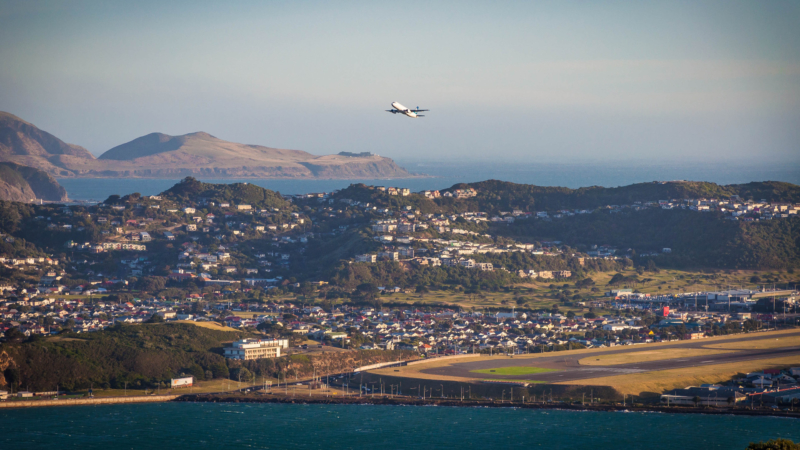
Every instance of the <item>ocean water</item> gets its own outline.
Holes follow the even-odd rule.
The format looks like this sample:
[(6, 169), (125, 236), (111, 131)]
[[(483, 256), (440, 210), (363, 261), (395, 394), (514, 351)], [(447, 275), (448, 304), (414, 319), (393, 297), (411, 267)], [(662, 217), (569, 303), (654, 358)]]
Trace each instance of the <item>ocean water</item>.
[[(353, 183), (406, 187), (414, 191), (448, 188), (457, 183), (481, 181), (491, 179), (545, 186), (562, 186), (572, 188), (595, 186), (615, 187), (641, 182), (680, 180), (709, 181), (721, 184), (735, 184), (756, 181), (781, 181), (800, 184), (800, 164), (757, 164), (695, 163), (691, 162), (647, 164), (642, 163), (546, 164), (525, 164), (458, 162), (434, 162), (420, 163), (397, 161), (400, 165), (414, 173), (425, 173), (428, 177), (404, 179), (312, 180), (290, 180), (199, 178), (203, 181), (218, 183), (248, 182), (286, 194), (300, 194), (312, 192), (328, 192), (346, 187)], [(58, 179), (73, 200), (103, 200), (112, 194), (123, 195), (135, 192), (145, 195), (155, 195), (173, 186), (180, 179), (94, 179), (90, 178), (74, 179)]]
[(548, 411), (524, 409), (349, 405), (165, 403), (140, 405), (110, 405), (0, 410), (0, 449), (61, 449), (251, 449), (453, 449), (645, 449), (652, 450), (675, 449), (743, 449), (751, 442), (781, 437), (800, 442), (800, 422), (796, 419), (673, 414)]

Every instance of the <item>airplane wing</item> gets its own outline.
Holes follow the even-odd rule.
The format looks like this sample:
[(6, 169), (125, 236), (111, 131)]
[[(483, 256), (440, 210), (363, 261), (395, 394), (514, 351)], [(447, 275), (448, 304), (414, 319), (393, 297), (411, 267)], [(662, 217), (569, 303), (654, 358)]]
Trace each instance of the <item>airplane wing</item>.
[(419, 112), (430, 111), (426, 109), (413, 109), (409, 111), (416, 113)]
[(386, 112), (390, 112), (394, 114), (398, 113), (401, 111), (394, 109), (390, 110), (386, 110)]

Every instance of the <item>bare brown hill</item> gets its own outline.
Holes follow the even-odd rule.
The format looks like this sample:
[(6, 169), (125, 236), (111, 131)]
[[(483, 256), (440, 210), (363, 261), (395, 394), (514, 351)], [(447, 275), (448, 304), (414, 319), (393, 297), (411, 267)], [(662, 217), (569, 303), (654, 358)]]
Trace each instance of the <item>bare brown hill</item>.
[(113, 148), (96, 158), (83, 148), (69, 144), (8, 113), (0, 113), (0, 161), (10, 161), (40, 169), (58, 177), (159, 177), (180, 178), (188, 176), (216, 177), (294, 178), (400, 178), (412, 175), (388, 158), (370, 154), (316, 156), (304, 151), (281, 149), (223, 141), (203, 131), (180, 136), (152, 133)]
[(152, 133), (111, 149), (99, 157), (99, 161), (114, 161), (115, 171), (126, 176), (187, 176), (191, 175), (208, 176), (298, 178), (350, 178), (405, 177), (411, 175), (389, 159), (375, 155), (352, 157), (341, 155), (316, 156), (304, 151), (271, 148), (263, 146), (242, 144), (222, 140), (202, 131), (179, 136)]
[(0, 111), (0, 161), (10, 161), (22, 165), (34, 167), (56, 176), (72, 176), (71, 170), (66, 169), (64, 160), (83, 159), (90, 161), (95, 160), (94, 156), (82, 147), (66, 143), (51, 134), (40, 129), (34, 125), (8, 113)]
[(21, 165), (11, 162), (0, 162), (0, 200), (26, 202), (38, 200), (57, 201), (67, 201), (67, 191), (50, 175), (38, 169)]

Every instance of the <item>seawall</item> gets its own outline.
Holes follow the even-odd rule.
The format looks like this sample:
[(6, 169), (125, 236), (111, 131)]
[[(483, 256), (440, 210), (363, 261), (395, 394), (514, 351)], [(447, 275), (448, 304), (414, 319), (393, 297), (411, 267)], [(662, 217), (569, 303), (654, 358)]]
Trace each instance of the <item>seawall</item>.
[(109, 397), (101, 398), (86, 398), (74, 399), (15, 401), (0, 402), (0, 408), (46, 407), (55, 406), (69, 406), (110, 404), (133, 403), (143, 403), (166, 402), (174, 400), (180, 395), (154, 395), (152, 396)]
[(610, 412), (649, 412), (677, 414), (693, 414), (780, 417), (800, 419), (800, 411), (790, 411), (766, 409), (689, 407), (667, 407), (659, 405), (625, 406), (617, 404), (588, 404), (556, 402), (547, 402), (529, 403), (502, 401), (442, 399), (433, 398), (424, 400), (413, 397), (349, 397), (316, 398), (215, 394), (189, 394), (178, 397), (175, 402), (243, 403), (304, 404), (317, 404), (332, 405), (336, 404), (363, 405), (424, 406), (465, 407), (482, 407), (551, 410)]

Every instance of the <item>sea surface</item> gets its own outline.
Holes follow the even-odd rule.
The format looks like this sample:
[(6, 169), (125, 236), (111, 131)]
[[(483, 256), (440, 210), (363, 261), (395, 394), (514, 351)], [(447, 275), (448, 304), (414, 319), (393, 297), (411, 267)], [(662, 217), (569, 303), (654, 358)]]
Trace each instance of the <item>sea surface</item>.
[(595, 450), (618, 449), (718, 449), (733, 450), (744, 449), (749, 443), (781, 437), (800, 442), (800, 420), (781, 418), (645, 413), (550, 411), (523, 409), (351, 405), (163, 403), (17, 409), (0, 411), (0, 448), (5, 449), (187, 449), (381, 449), (588, 449)]
[[(757, 181), (781, 181), (800, 184), (800, 162), (785, 164), (732, 164), (723, 162), (709, 163), (698, 163), (692, 162), (647, 164), (643, 163), (520, 164), (476, 162), (434, 162), (420, 163), (397, 161), (400, 165), (412, 172), (430, 175), (426, 177), (402, 179), (316, 180), (199, 178), (203, 181), (218, 183), (247, 182), (286, 194), (301, 194), (313, 192), (328, 192), (346, 187), (354, 183), (403, 187), (416, 191), (447, 188), (459, 183), (482, 181), (492, 179), (544, 186), (562, 186), (572, 188), (591, 186), (616, 187), (642, 182), (681, 180), (708, 181), (720, 184), (736, 184)], [(70, 198), (74, 200), (91, 200), (102, 201), (112, 194), (123, 195), (137, 192), (143, 195), (155, 195), (168, 189), (181, 179), (105, 178), (66, 178), (58, 180), (66, 189)]]

